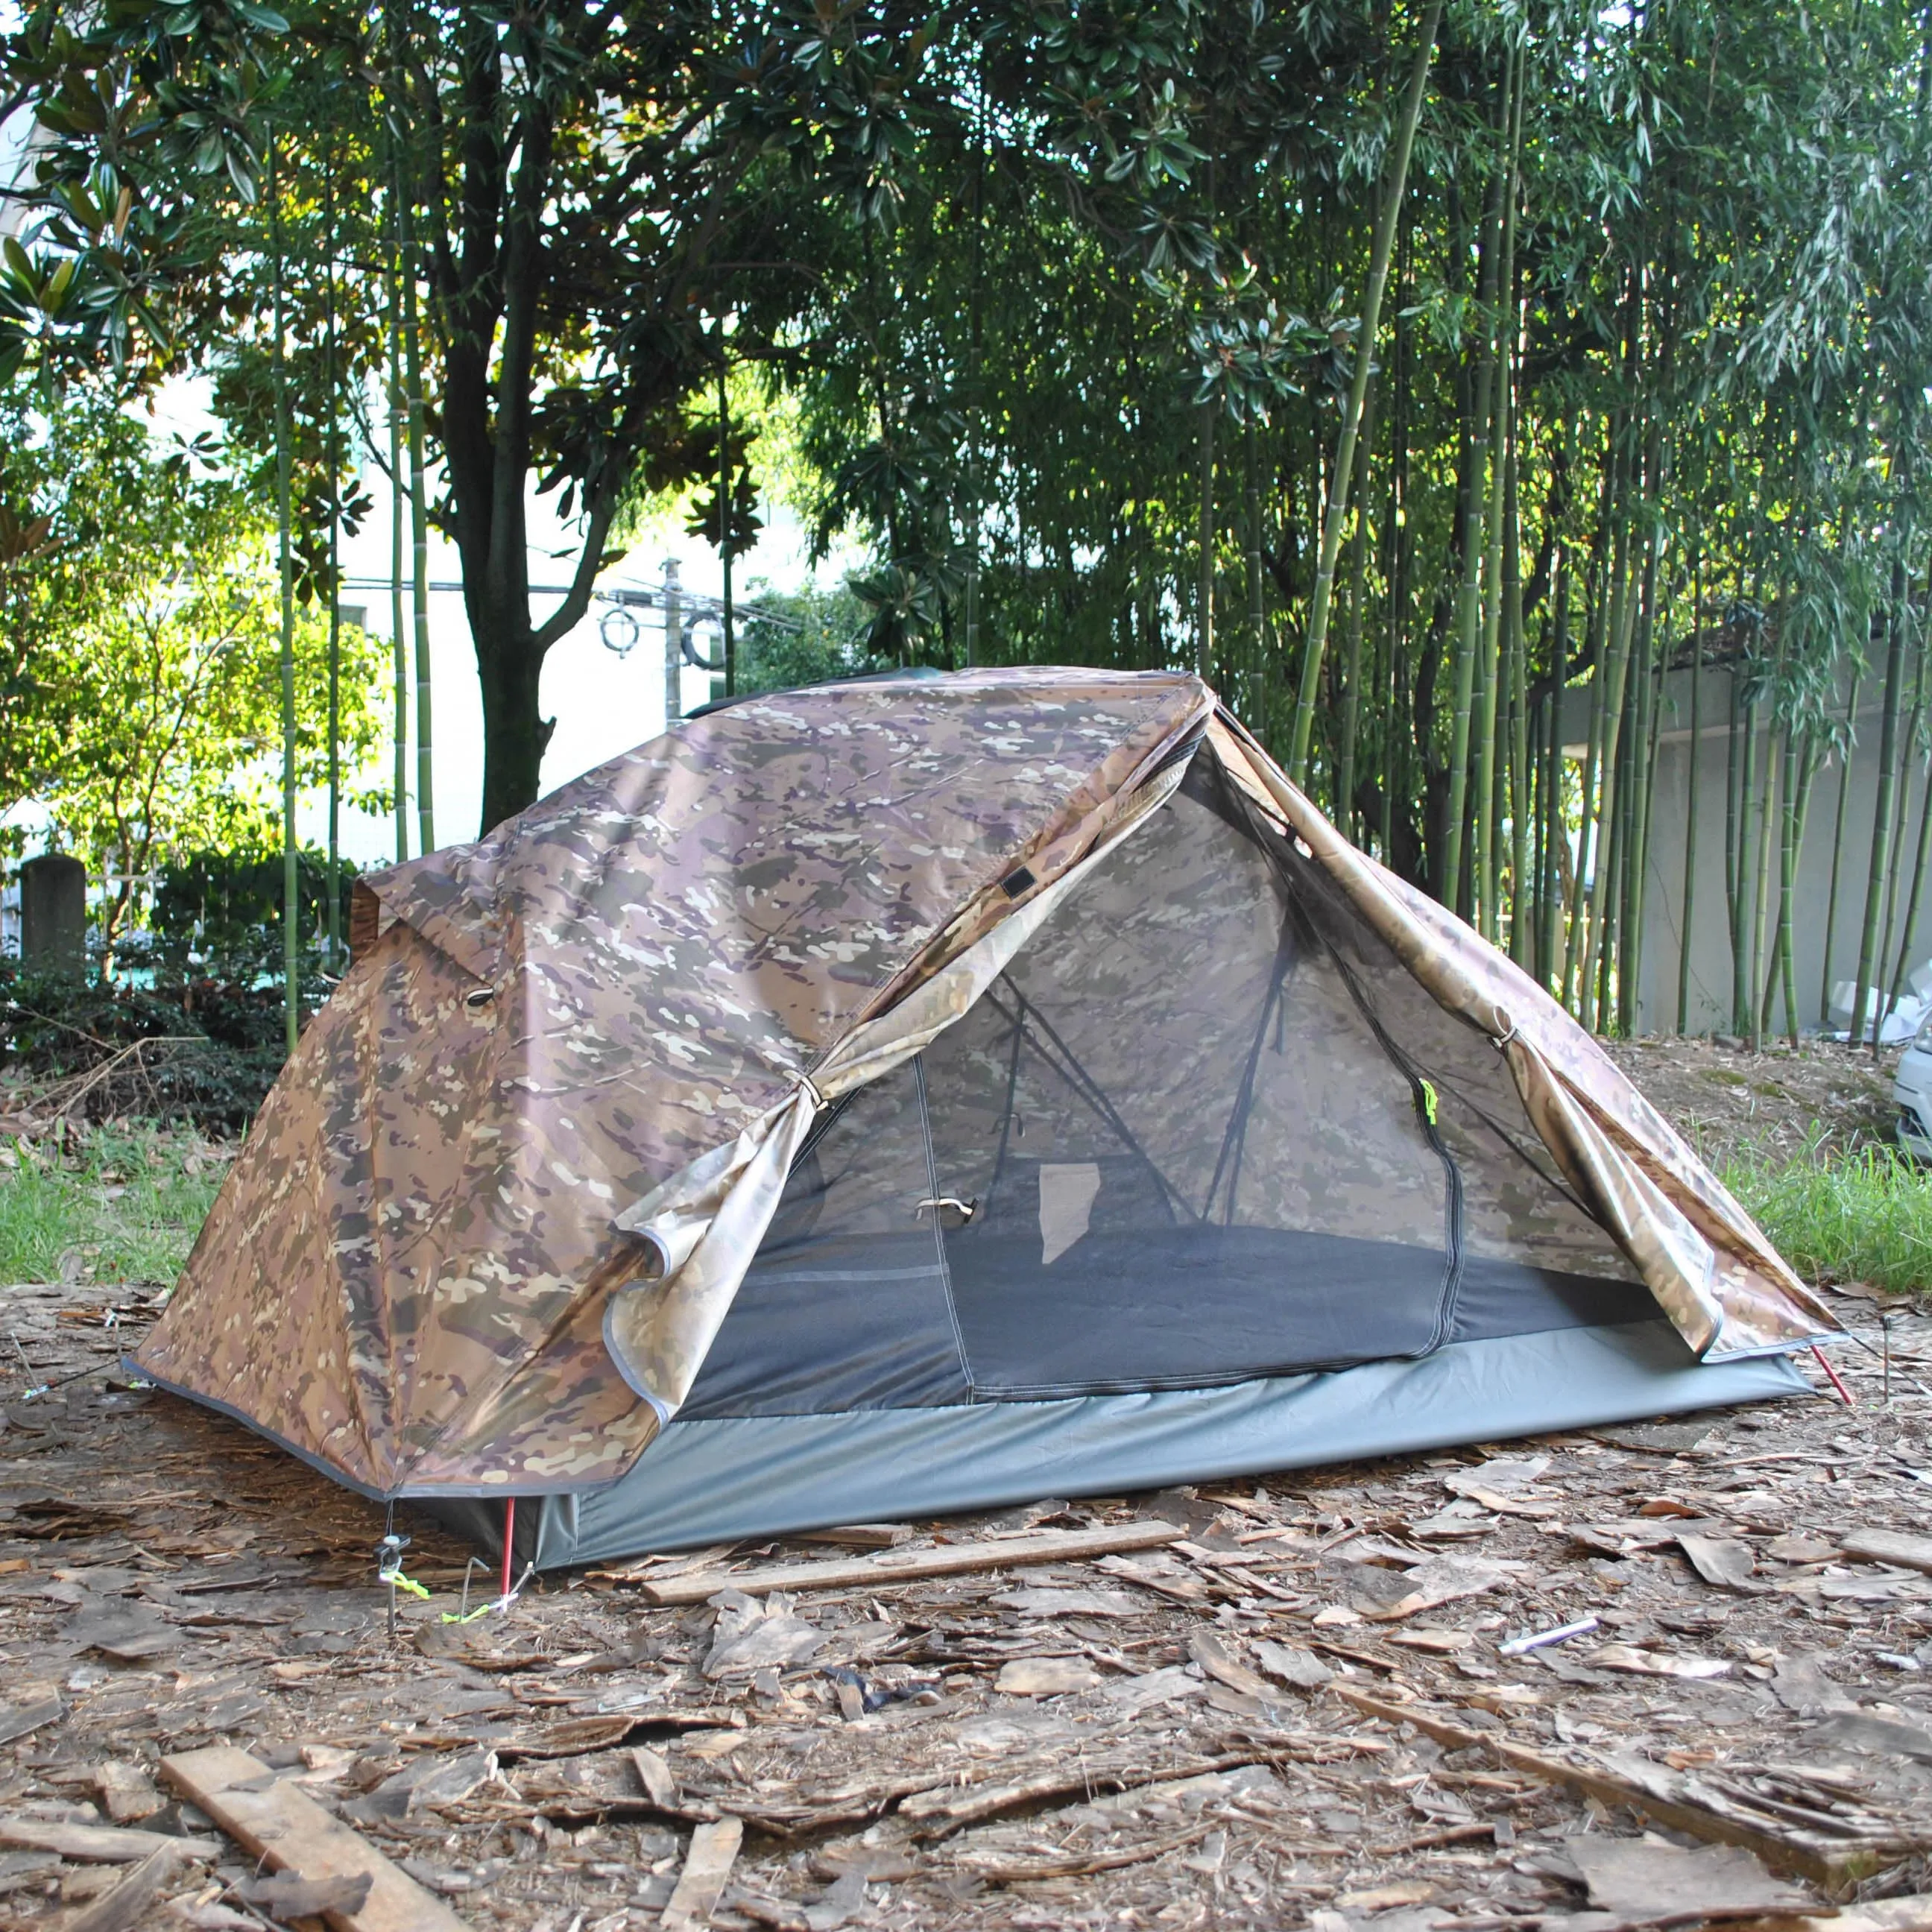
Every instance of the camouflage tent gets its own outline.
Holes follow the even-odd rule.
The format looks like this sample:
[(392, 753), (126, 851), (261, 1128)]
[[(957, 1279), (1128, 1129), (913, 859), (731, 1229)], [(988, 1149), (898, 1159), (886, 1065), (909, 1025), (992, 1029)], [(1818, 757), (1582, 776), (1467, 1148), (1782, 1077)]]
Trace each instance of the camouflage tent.
[(1724, 1402), (1804, 1386), (1787, 1354), (1834, 1325), (1723, 1188), (1560, 1008), (1468, 928), (1348, 844), (1192, 677), (1040, 669), (823, 687), (718, 709), (567, 786), (481, 841), (399, 866), (358, 887), (356, 960), (268, 1100), (137, 1366), (160, 1384), (226, 1410), (372, 1496), (544, 1498), (521, 1520), (542, 1563), (847, 1520), (1149, 1485)]

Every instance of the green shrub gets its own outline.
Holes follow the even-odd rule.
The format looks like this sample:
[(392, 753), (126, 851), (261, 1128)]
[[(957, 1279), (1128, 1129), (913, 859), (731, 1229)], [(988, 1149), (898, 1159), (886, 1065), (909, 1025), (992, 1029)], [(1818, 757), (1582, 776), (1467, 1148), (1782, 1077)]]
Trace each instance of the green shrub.
[(0, 1095), (0, 1110), (38, 1114), (58, 1111), (94, 1124), (130, 1118), (191, 1125), (205, 1133), (225, 1136), (245, 1130), (286, 1058), (281, 989), (206, 982), (164, 992), (101, 982), (97, 976), (22, 970), (16, 961), (0, 960), (0, 1077), (8, 1090)]

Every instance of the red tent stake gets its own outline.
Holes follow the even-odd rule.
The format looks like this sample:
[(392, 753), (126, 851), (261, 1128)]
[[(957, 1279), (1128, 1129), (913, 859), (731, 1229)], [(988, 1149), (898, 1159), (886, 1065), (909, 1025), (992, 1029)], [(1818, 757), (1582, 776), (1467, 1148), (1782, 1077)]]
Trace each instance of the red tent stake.
[(1820, 1348), (1814, 1344), (1811, 1351), (1823, 1371), (1847, 1407), (1856, 1407), (1856, 1402)]

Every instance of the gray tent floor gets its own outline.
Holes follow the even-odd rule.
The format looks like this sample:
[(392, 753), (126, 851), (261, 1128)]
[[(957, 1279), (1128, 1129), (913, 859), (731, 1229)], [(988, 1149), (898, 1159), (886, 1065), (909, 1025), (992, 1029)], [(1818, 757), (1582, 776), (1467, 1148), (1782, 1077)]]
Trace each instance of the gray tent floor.
[[(1790, 1394), (1808, 1386), (1784, 1355), (1702, 1364), (1660, 1319), (1610, 1328), (1571, 1328), (1452, 1344), (1424, 1358), (1208, 1388), (1030, 1401), (671, 1422), (626, 1478), (604, 1489), (520, 1505), (518, 1558), (543, 1570), (844, 1523), (937, 1516), (1061, 1496), (1106, 1495), (1527, 1435)], [(434, 1505), (443, 1521), (485, 1546), (500, 1547), (500, 1504), (452, 1499)]]

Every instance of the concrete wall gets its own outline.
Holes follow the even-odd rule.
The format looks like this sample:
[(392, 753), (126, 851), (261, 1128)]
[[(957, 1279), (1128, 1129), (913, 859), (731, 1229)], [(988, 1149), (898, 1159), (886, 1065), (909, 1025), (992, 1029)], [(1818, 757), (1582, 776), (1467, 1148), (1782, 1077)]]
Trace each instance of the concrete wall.
[[(1724, 892), (1725, 812), (1730, 694), (1730, 671), (1707, 668), (1702, 675), (1698, 738), (1690, 736), (1690, 674), (1672, 673), (1665, 681), (1644, 905), (1644, 938), (1636, 992), (1637, 1027), (1646, 1034), (1675, 1030), (1681, 952), (1688, 805), (1693, 780), (1699, 790), (1687, 1027), (1693, 1034), (1730, 1030), (1732, 958)], [(1846, 833), (1830, 950), (1831, 979), (1850, 980), (1857, 962), (1876, 802), (1882, 680), (1862, 680), (1846, 800)], [(1815, 778), (1793, 896), (1793, 957), (1800, 1026), (1812, 1030), (1826, 1022), (1820, 1006), (1834, 822), (1845, 768), (1835, 757)], [(1905, 846), (1891, 958), (1896, 960), (1924, 792), (1924, 772), (1916, 755), (1908, 760)], [(1926, 886), (1912, 959), (1932, 956), (1932, 882)], [(1766, 951), (1774, 935), (1778, 902), (1777, 847), (1772, 844), (1767, 908)], [(1566, 706), (1566, 735), (1580, 741), (1586, 729), (1587, 706)], [(1784, 1024), (1781, 992), (1774, 1010), (1774, 1026)]]

